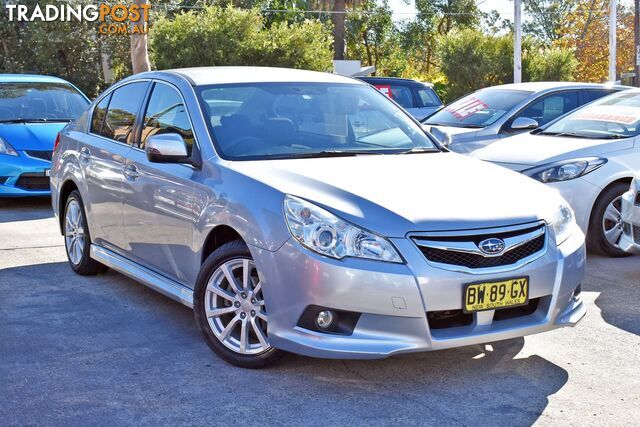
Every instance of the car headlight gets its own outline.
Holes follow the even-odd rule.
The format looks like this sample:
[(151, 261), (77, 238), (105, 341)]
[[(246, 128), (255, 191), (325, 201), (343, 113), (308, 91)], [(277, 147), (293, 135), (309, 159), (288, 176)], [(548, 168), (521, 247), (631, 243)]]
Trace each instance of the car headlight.
[(556, 244), (560, 245), (569, 238), (577, 226), (573, 210), (567, 204), (563, 203), (558, 206), (552, 225), (556, 239)]
[(597, 169), (606, 163), (607, 159), (592, 157), (594, 158), (586, 158), (560, 161), (539, 166), (522, 171), (522, 173), (532, 178), (544, 183), (564, 181), (571, 180), (587, 174)]
[(13, 156), (18, 156), (18, 155), (14, 148), (7, 142), (4, 139), (0, 138), (0, 154), (3, 154)]
[(284, 204), (285, 218), (290, 231), (293, 237), (306, 247), (317, 253), (338, 259), (349, 257), (363, 258), (398, 263), (403, 263), (402, 259), (394, 247), (387, 239), (362, 229), (342, 219), (322, 208), (302, 199), (286, 194)]

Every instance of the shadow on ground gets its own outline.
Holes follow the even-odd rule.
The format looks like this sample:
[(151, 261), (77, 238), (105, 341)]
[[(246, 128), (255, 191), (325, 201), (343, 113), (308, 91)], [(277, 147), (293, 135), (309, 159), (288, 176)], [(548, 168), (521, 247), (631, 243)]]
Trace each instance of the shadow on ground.
[(640, 335), (640, 256), (624, 258), (608, 258), (590, 255), (588, 262), (588, 274), (582, 288), (585, 291), (598, 292), (600, 293), (595, 302), (602, 312), (602, 317), (607, 323), (629, 332)]
[(4, 378), (0, 414), (7, 424), (51, 423), (81, 424), (167, 424), (180, 423), (199, 424), (240, 423), (248, 425), (293, 424), (323, 425), (330, 424), (464, 424), (531, 425), (548, 405), (548, 396), (557, 392), (568, 380), (567, 371), (539, 356), (515, 357), (525, 345), (523, 338), (494, 343), (491, 347), (475, 346), (452, 350), (399, 356), (377, 361), (350, 361), (320, 360), (290, 355), (279, 365), (267, 370), (244, 370), (227, 365), (210, 352), (197, 330), (190, 310), (116, 273), (87, 278), (73, 275), (66, 263), (51, 263), (0, 270), (0, 338), (1, 348), (0, 375)]
[(33, 220), (48, 218), (53, 216), (50, 197), (18, 198), (0, 198), (0, 223)]

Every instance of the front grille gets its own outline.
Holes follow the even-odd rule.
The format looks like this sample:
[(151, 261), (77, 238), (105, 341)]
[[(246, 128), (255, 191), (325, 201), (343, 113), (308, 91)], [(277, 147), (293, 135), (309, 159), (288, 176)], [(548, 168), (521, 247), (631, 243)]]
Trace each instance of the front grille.
[(634, 240), (636, 244), (640, 244), (640, 226), (635, 225), (634, 224), (633, 229)]
[(26, 173), (21, 175), (16, 182), (15, 186), (27, 190), (50, 190), (50, 178), (41, 174), (30, 173)]
[[(541, 252), (545, 249), (545, 242), (546, 238), (545, 225), (537, 225), (537, 226), (515, 231), (486, 233), (475, 235), (464, 235), (415, 238), (414, 240), (425, 257), (431, 262), (448, 265), (460, 266), (472, 269), (476, 269), (507, 266), (515, 264), (524, 259)], [(488, 238), (499, 238), (509, 243), (502, 254), (498, 256), (486, 256), (477, 248), (479, 243)]]
[(25, 153), (29, 156), (35, 158), (36, 158), (43, 160), (50, 161), (52, 160), (53, 152), (51, 151), (44, 151), (30, 150), (26, 150)]

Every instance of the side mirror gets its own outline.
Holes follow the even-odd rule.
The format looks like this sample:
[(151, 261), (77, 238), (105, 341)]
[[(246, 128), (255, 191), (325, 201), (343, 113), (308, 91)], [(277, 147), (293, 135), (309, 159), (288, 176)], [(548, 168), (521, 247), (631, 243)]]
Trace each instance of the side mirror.
[(517, 117), (512, 123), (510, 127), (513, 130), (525, 130), (538, 128), (539, 126), (538, 122), (534, 119), (525, 117)]
[(433, 137), (437, 139), (439, 143), (445, 147), (449, 146), (451, 142), (451, 136), (447, 133), (433, 126), (429, 127), (428, 125), (423, 125), (423, 129), (430, 133)]
[(187, 147), (182, 136), (176, 133), (168, 133), (164, 134), (153, 135), (148, 138), (145, 144), (145, 152), (149, 161), (156, 163), (185, 163), (189, 161), (189, 156), (187, 151)]

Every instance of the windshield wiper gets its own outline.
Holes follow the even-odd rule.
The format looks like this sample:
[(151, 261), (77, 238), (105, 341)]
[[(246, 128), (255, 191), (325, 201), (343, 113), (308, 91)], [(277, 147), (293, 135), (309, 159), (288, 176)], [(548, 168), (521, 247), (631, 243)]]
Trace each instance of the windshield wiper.
[(379, 151), (365, 150), (322, 150), (324, 151), (314, 152), (292, 153), (277, 155), (271, 155), (267, 157), (270, 159), (311, 158), (334, 157), (348, 157), (362, 155), (374, 155), (385, 154)]
[(431, 153), (440, 152), (441, 150), (433, 148), (426, 148), (420, 147), (422, 148), (413, 148), (393, 153), (394, 154), (401, 154), (399, 155), (412, 154)]
[(538, 135), (542, 135), (555, 136), (565, 137), (582, 138), (589, 138), (588, 136), (579, 134), (572, 132), (540, 132), (536, 134)]
[(57, 123), (66, 123), (71, 121), (72, 119), (61, 118), (59, 119), (55, 118), (51, 119), (47, 118), (32, 118), (28, 119), (24, 118), (17, 118), (15, 119), (0, 120), (0, 123)]

